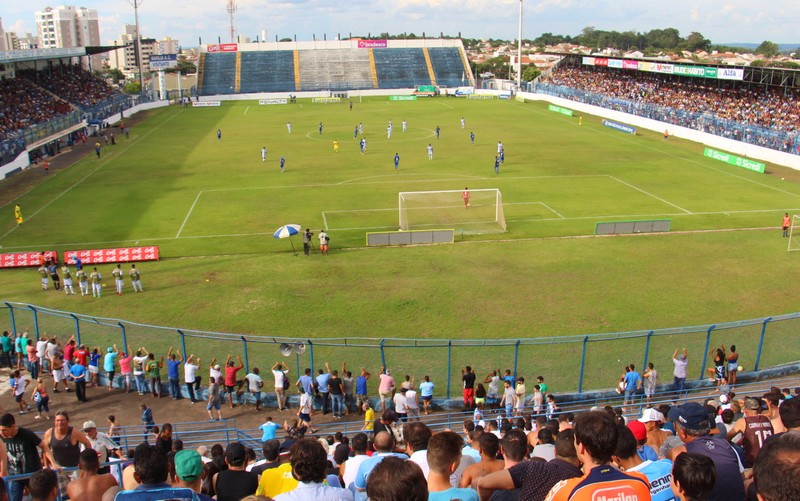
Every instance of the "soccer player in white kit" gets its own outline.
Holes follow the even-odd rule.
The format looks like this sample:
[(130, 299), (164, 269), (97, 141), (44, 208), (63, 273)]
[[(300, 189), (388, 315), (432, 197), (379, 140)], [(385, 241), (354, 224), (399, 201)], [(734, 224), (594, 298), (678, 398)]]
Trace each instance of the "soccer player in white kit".
[(287, 126), (288, 133), (291, 134), (292, 132), (292, 126), (290, 122), (287, 122), (286, 126)]
[(61, 269), (64, 276), (63, 282), (64, 284), (64, 288), (65, 294), (70, 294), (74, 295), (75, 294), (73, 285), (73, 281), (71, 273), (67, 266), (63, 266)]
[(389, 139), (391, 138), (392, 130), (392, 125), (390, 124), (387, 128), (387, 139)]
[(123, 288), (124, 282), (123, 284), (124, 273), (121, 269), (121, 265), (117, 263), (117, 267), (112, 270), (112, 276), (114, 277), (115, 281), (116, 290), (118, 295), (122, 295)]
[(80, 291), (82, 296), (89, 295), (89, 285), (87, 273), (82, 269), (76, 271), (76, 278), (78, 278)]
[(406, 132), (407, 128), (407, 124), (406, 120), (403, 120), (402, 123), (402, 132)]
[(266, 147), (262, 147), (261, 154), (262, 162), (265, 162), (266, 160), (267, 155), (267, 151)]
[(461, 128), (464, 129), (465, 127), (465, 120), (462, 116), (460, 120)]
[(135, 292), (143, 292), (143, 290), (140, 278), (140, 271), (136, 268), (135, 264), (132, 264), (132, 267), (129, 273), (132, 281), (132, 286)]
[(433, 149), (432, 144), (429, 144), (427, 147), (427, 151), (429, 160), (432, 160), (433, 158)]
[(99, 272), (95, 266), (89, 276), (92, 287), (92, 293), (93, 297), (101, 297), (102, 291), (102, 276)]

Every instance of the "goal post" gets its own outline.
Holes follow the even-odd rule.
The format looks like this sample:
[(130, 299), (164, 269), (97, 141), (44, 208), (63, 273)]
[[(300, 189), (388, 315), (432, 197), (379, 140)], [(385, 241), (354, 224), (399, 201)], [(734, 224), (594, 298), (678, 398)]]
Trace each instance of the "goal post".
[(800, 250), (800, 215), (792, 215), (791, 225), (789, 229), (788, 242), (788, 252)]
[(399, 226), (402, 231), (420, 229), (443, 228), (452, 228), (467, 233), (497, 233), (506, 231), (506, 224), (503, 211), (502, 195), (499, 189), (466, 189), (458, 190), (399, 192)]

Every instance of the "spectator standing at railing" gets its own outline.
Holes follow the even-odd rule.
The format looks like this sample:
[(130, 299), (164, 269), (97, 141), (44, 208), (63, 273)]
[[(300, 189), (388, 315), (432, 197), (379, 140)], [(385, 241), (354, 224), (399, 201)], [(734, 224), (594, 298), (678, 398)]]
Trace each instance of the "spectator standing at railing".
[[(54, 426), (46, 431), (43, 437), (43, 441), (53, 453), (54, 464), (48, 465), (52, 468), (61, 468), (78, 467), (81, 447), (92, 448), (92, 445), (88, 438), (79, 430), (69, 425), (69, 416), (67, 412), (62, 410), (57, 413), (54, 419)], [(71, 480), (77, 479), (78, 471), (74, 471), (67, 474)]]
[[(276, 396), (277, 406), (279, 411), (283, 410), (285, 406), (288, 377), (289, 370), (288, 366), (284, 369), (283, 364), (276, 362), (271, 369), (274, 379), (274, 389)], [(258, 410), (258, 402), (255, 409)]]
[(359, 415), (363, 414), (363, 408), (364, 404), (369, 402), (368, 393), (368, 388), (367, 383), (371, 375), (363, 366), (360, 369), (359, 375), (356, 379), (355, 385), (356, 405)]
[(674, 366), (673, 377), (674, 375), (673, 391), (677, 392), (679, 397), (684, 390), (687, 373), (688, 357), (686, 348), (684, 346), (680, 355), (677, 347), (673, 354), (672, 359)]
[(331, 373), (329, 363), (325, 361), (325, 370), (320, 368), (318, 371), (318, 375), (315, 380), (315, 388), (317, 395), (321, 401), (320, 407), (324, 414), (329, 413), (330, 405), (329, 382), (331, 377)]
[[(264, 384), (260, 375), (260, 371), (258, 367), (254, 367), (252, 371), (245, 376), (248, 387), (248, 391), (252, 394), (255, 402), (255, 410), (259, 412), (261, 401), (261, 391)], [(288, 378), (285, 378), (285, 383), (288, 382)]]
[(342, 376), (342, 381), (345, 394), (344, 398), (345, 402), (344, 414), (347, 415), (351, 413), (354, 402), (354, 380), (352, 376), (352, 372), (346, 370), (346, 363), (343, 361), (341, 374)]
[(200, 382), (197, 373), (200, 367), (201, 362), (200, 358), (195, 359), (193, 354), (190, 354), (184, 365), (184, 379), (191, 402), (193, 404), (199, 400), (195, 394), (196, 389), (199, 393), (200, 387)]
[(180, 387), (180, 379), (179, 368), (183, 361), (183, 357), (178, 353), (173, 353), (174, 349), (171, 345), (168, 351), (168, 357), (167, 364), (168, 372), (169, 390), (171, 398), (175, 400), (182, 398)]
[(152, 396), (157, 398), (161, 398), (162, 394), (160, 370), (163, 366), (164, 359), (163, 355), (157, 362), (153, 353), (148, 353), (147, 358), (146, 370), (150, 379)]
[(643, 376), (643, 380), (644, 392), (646, 397), (646, 401), (648, 406), (652, 404), (652, 398), (655, 393), (658, 382), (658, 371), (654, 368), (654, 364), (652, 362), (648, 364), (648, 368), (644, 371)]
[[(97, 430), (97, 426), (94, 421), (87, 421), (83, 423), (83, 430), (91, 444), (91, 449), (99, 460), (99, 463), (104, 463), (109, 461), (109, 457), (113, 456), (120, 458), (119, 447), (110, 436)], [(97, 471), (101, 474), (105, 474), (110, 473), (110, 466), (100, 468), (98, 464)]]

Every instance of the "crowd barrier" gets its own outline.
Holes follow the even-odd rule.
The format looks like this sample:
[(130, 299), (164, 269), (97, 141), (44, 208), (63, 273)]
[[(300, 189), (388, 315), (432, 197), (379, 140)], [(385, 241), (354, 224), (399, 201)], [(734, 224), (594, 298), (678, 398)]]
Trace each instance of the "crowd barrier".
[[(204, 369), (214, 356), (222, 364), (228, 354), (242, 357), (245, 372), (260, 365), (267, 390), (272, 384), (269, 368), (281, 360), (295, 377), (308, 367), (315, 374), (326, 362), (339, 371), (343, 361), (356, 376), (363, 365), (374, 375), (369, 385), (376, 385), (381, 365), (392, 369), (399, 386), (405, 374), (414, 375), (419, 382), (427, 374), (436, 386), (435, 397), (444, 398), (461, 395), (461, 370), (468, 365), (474, 367), (480, 382), (492, 369), (509, 370), (528, 379), (531, 389), (537, 376), (544, 376), (551, 392), (577, 394), (614, 386), (625, 366), (634, 363), (639, 371), (652, 362), (665, 382), (671, 379), (673, 351), (686, 348), (688, 355), (688, 382), (705, 379), (711, 362), (709, 354), (719, 345), (736, 345), (740, 364), (747, 372), (797, 361), (797, 352), (786, 349), (786, 344), (800, 326), (800, 313), (706, 325), (612, 333), (525, 338), (457, 339), (350, 338), (346, 337), (319, 338), (271, 336), (267, 326), (263, 335), (221, 333), (152, 325), (55, 310), (34, 305), (6, 302), (0, 304), (2, 328), (15, 335), (27, 328), (31, 338), (57, 335), (62, 344), (74, 335), (78, 343), (99, 348), (101, 352), (116, 344), (120, 350), (144, 346), (161, 357), (171, 345), (185, 358), (191, 354), (202, 359)], [(391, 331), (391, 325), (384, 326), (375, 318), (376, 332)]]

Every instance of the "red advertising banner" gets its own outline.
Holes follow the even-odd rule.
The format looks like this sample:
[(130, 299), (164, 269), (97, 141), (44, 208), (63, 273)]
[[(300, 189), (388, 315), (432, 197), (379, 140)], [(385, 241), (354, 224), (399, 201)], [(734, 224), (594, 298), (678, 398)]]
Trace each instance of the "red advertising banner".
[(224, 44), (211, 44), (207, 45), (207, 52), (211, 53), (220, 52), (238, 52), (238, 43), (226, 43)]
[(58, 253), (55, 251), (45, 251), (44, 253), (40, 252), (3, 253), (5, 254), (0, 254), (0, 268), (13, 268), (37, 266), (43, 265), (42, 254), (46, 257), (49, 257), (57, 262), (58, 258)]
[(388, 40), (358, 40), (358, 48), (388, 48)]
[(146, 261), (159, 260), (159, 251), (157, 246), (149, 246), (147, 247), (135, 247), (121, 248), (66, 251), (64, 254), (64, 262), (71, 264), (75, 264), (73, 256), (77, 255), (84, 265), (91, 264)]
[(595, 64), (595, 66), (603, 66), (607, 67), (608, 65), (608, 58), (595, 58), (594, 62)]

